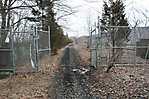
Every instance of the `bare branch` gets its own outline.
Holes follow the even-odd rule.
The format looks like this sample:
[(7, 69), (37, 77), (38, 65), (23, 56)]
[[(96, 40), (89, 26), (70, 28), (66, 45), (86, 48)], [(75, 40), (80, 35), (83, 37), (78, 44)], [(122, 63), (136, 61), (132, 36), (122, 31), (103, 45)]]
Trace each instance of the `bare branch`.
[(13, 0), (15, 1), (11, 1), (10, 5), (7, 7), (9, 8), (18, 0)]
[(11, 10), (16, 9), (29, 8), (36, 7), (38, 5), (30, 5), (32, 6), (29, 5), (27, 6), (20, 6), (12, 7), (8, 9), (4, 9), (7, 10)]
[(73, 12), (66, 14), (62, 15), (57, 18), (57, 21), (64, 17), (71, 15), (77, 12)]
[(24, 18), (21, 18), (16, 22), (11, 25), (12, 26), (16, 25), (16, 24), (25, 19), (27, 19), (27, 17), (22, 17)]

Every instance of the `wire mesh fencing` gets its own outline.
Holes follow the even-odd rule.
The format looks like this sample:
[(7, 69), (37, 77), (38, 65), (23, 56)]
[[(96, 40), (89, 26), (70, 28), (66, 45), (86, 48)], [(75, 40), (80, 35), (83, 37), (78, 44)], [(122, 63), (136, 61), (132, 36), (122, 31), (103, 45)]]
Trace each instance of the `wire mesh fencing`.
[[(17, 65), (22, 65), (23, 69), (24, 70), (25, 70), (24, 68), (32, 69), (31, 68), (34, 70), (39, 70), (40, 64), (40, 60), (41, 60), (43, 56), (48, 55), (49, 57), (50, 53), (50, 32), (48, 31), (44, 31), (37, 28), (35, 28), (31, 31), (21, 32), (20, 33), (18, 36), (18, 33), (13, 33), (17, 35), (16, 37), (15, 35), (16, 43), (15, 41), (16, 55), (16, 61)], [(19, 35), (21, 35), (21, 39), (19, 36)]]
[(111, 63), (113, 63), (115, 65), (149, 65), (149, 28), (147, 27), (136, 27), (118, 26), (111, 26), (105, 27), (107, 26), (101, 26), (101, 27), (94, 30), (94, 32), (92, 29), (91, 42), (91, 56), (92, 64), (95, 65), (108, 65)]
[(34, 31), (17, 31), (13, 32), (14, 43), (15, 57), (15, 62), (17, 67), (19, 67), (16, 69), (24, 68), (28, 68), (32, 66), (31, 62), (32, 58), (31, 51), (35, 50), (34, 49), (32, 46), (33, 39), (33, 35)]
[[(1, 39), (0, 43), (1, 41), (0, 48), (0, 71), (10, 71), (14, 72), (15, 67), (14, 60), (14, 49), (13, 42), (12, 31), (11, 33), (10, 29), (0, 29), (0, 37), (1, 37), (0, 41)], [(6, 39), (3, 41), (1, 40), (3, 40), (2, 37)]]
[(44, 31), (40, 30), (37, 28), (32, 28), (34, 29), (20, 30), (19, 29), (14, 31), (10, 30), (3, 30), (3, 32), (7, 32), (7, 36), (5, 40), (5, 45), (2, 46), (4, 47), (0, 47), (0, 70), (2, 71), (6, 70), (10, 70), (14, 71), (16, 70), (20, 72), (28, 72), (38, 70), (40, 66), (40, 62), (39, 64), (41, 58), (39, 57), (46, 55), (50, 55), (50, 32), (48, 31)]
[(50, 42), (50, 30), (48, 31), (37, 30), (37, 32), (39, 36), (39, 42), (38, 40), (39, 44), (38, 43), (39, 47), (39, 51), (40, 57), (44, 56), (46, 54), (50, 54), (51, 49), (49, 48), (51, 47)]

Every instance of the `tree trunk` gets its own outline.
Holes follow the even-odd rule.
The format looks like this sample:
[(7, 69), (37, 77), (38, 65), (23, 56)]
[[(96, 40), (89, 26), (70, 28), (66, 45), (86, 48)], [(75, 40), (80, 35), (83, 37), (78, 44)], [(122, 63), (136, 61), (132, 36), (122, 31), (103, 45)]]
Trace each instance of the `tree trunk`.
[(110, 60), (109, 63), (108, 67), (106, 71), (108, 73), (113, 66), (114, 66), (115, 58), (115, 53), (116, 55), (115, 48), (115, 33), (113, 29), (111, 34), (112, 34), (111, 40), (112, 38), (112, 55)]

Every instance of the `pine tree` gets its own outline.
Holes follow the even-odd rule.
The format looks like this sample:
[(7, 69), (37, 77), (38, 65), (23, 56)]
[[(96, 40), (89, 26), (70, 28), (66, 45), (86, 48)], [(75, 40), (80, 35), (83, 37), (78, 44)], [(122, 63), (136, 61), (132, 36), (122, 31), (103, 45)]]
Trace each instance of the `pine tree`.
[[(51, 48), (53, 53), (56, 54), (57, 49), (61, 48), (68, 44), (71, 40), (67, 37), (64, 34), (64, 32), (62, 28), (58, 23), (56, 19), (56, 14), (57, 14), (54, 10), (54, 6), (55, 8), (56, 4), (60, 6), (63, 6), (63, 4), (60, 4), (63, 2), (57, 2), (61, 0), (35, 0), (39, 7), (39, 8), (43, 10), (44, 14), (43, 16), (42, 14), (42, 29), (46, 31), (48, 30), (48, 27), (50, 27), (50, 31), (51, 35), (50, 33), (51, 39), (50, 37), (51, 43)], [(66, 9), (60, 9), (63, 10), (68, 10)], [(64, 6), (66, 6), (65, 4)], [(44, 37), (43, 39), (45, 39)]]
[[(112, 12), (111, 16), (112, 14), (111, 21), (111, 25), (114, 26), (129, 26), (128, 21), (126, 17), (126, 15), (124, 11), (125, 9), (125, 7), (122, 1), (123, 0), (116, 0), (115, 2), (111, 2), (111, 11), (112, 9), (111, 14)], [(123, 41), (127, 41), (128, 37), (130, 32), (129, 33), (129, 28), (118, 28), (117, 32), (114, 32), (113, 34), (114, 38), (113, 38), (115, 41), (115, 45), (113, 46), (120, 46), (125, 42)]]
[[(123, 45), (124, 45), (124, 43), (128, 41), (128, 37), (130, 33), (129, 31), (129, 29), (130, 31), (129, 26), (127, 18), (126, 19), (125, 9), (124, 2), (123, 4), (122, 0), (117, 0), (115, 1), (111, 0), (107, 1), (109, 2), (104, 1), (103, 10), (102, 16), (101, 23), (104, 27), (101, 28), (102, 32), (104, 31), (105, 33), (105, 30), (108, 34), (109, 32), (110, 38), (110, 40), (113, 48), (112, 49), (112, 55), (111, 60), (109, 66), (107, 70), (108, 73), (111, 68), (112, 68), (114, 64), (113, 63), (117, 60), (115, 59), (119, 57), (117, 56), (122, 56), (119, 54), (122, 54), (122, 49), (120, 50), (121, 49), (116, 49), (113, 47), (119, 47)], [(113, 27), (115, 28), (110, 27), (105, 27), (107, 26), (128, 26), (128, 27), (124, 28), (119, 28)]]
[(62, 28), (58, 23), (55, 18), (56, 16), (56, 12), (55, 14), (53, 7), (54, 9), (55, 4), (54, 6), (54, 1), (57, 1), (58, 0), (53, 0), (53, 1), (49, 0), (44, 0), (47, 1), (46, 4), (47, 2), (46, 7), (47, 7), (45, 11), (46, 11), (46, 18), (45, 25), (44, 27), (46, 31), (47, 27), (45, 26), (49, 26), (50, 27), (51, 39), (51, 47), (53, 52), (56, 53), (57, 49), (61, 48), (68, 44), (70, 41), (70, 39), (64, 35), (64, 32)]
[[(104, 6), (103, 10), (101, 22), (103, 26), (109, 26), (110, 24), (110, 17), (111, 17), (110, 13), (111, 15), (110, 8), (105, 0), (104, 3), (103, 8)], [(105, 29), (104, 27), (103, 30)]]

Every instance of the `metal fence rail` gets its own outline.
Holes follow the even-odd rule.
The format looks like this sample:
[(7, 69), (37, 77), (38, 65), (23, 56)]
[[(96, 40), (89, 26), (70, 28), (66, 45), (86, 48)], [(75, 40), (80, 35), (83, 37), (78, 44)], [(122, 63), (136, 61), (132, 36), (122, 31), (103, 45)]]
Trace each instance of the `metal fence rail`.
[[(0, 48), (0, 71), (11, 71), (15, 72), (16, 70), (19, 71), (35, 71), (39, 70), (40, 63), (39, 65), (40, 60), (40, 56), (46, 54), (50, 55), (51, 50), (50, 47), (50, 32), (48, 31), (37, 30), (39, 29), (37, 27), (31, 30), (23, 30), (25, 31), (20, 30), (14, 31), (8, 30), (4, 30), (8, 32), (9, 32), (7, 38), (6, 37), (8, 43), (8, 47)], [(41, 53), (42, 51), (42, 55)]]
[[(110, 64), (112, 61), (116, 66), (121, 65), (149, 65), (149, 27), (136, 27), (118, 26), (100, 26), (95, 26), (95, 29), (92, 29), (90, 35), (90, 41), (91, 59), (91, 64), (95, 66), (106, 66)], [(123, 35), (127, 33), (125, 32), (129, 32), (129, 35), (123, 39), (119, 39), (121, 35)], [(115, 44), (112, 43), (115, 42)], [(113, 39), (112, 37), (113, 34)]]
[(0, 47), (0, 73), (1, 71), (5, 71), (8, 72), (6, 71), (10, 72), (8, 71), (13, 72), (15, 72), (15, 68), (14, 53), (14, 42), (13, 44), (14, 40), (12, 36), (12, 31), (9, 29), (0, 29), (1, 34), (3, 32), (8, 34), (6, 38), (6, 42), (5, 40), (4, 44), (5, 42), (4, 47)]

